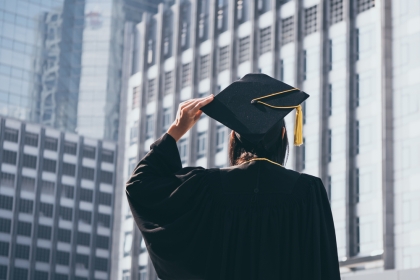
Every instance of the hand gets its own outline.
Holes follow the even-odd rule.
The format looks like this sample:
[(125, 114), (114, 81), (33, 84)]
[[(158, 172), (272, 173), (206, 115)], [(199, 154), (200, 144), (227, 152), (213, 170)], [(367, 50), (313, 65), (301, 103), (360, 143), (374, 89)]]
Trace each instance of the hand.
[(177, 141), (198, 121), (202, 113), (203, 112), (199, 109), (212, 101), (215, 96), (211, 95), (210, 96), (201, 98), (191, 99), (183, 102), (179, 104), (179, 106), (175, 120), (168, 130), (167, 133), (173, 137)]

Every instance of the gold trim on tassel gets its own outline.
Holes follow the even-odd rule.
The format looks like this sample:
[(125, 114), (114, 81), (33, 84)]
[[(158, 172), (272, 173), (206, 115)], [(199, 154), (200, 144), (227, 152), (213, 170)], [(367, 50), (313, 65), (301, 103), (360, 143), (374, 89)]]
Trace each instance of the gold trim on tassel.
[(280, 109), (296, 109), (295, 123), (294, 136), (294, 144), (295, 146), (299, 146), (303, 144), (303, 115), (301, 105), (289, 106), (276, 106), (260, 101), (259, 100), (277, 95), (284, 93), (289, 92), (296, 90), (300, 90), (296, 88), (293, 88), (288, 90), (267, 95), (251, 100), (251, 104), (258, 103), (262, 104), (271, 108)]

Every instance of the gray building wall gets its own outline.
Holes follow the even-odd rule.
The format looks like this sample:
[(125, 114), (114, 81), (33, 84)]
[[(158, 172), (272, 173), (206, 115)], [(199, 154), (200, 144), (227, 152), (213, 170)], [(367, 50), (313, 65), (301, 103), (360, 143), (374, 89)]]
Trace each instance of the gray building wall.
[[(412, 1), (336, 0), (309, 0), (275, 1), (265, 0), (187, 1), (179, 0), (171, 5), (160, 5), (157, 14), (146, 14), (131, 35), (142, 40), (133, 50), (133, 62), (137, 65), (129, 80), (127, 91), (127, 116), (124, 173), (128, 178), (138, 160), (148, 151), (151, 143), (163, 134), (174, 118), (179, 103), (187, 99), (218, 92), (235, 80), (250, 72), (262, 72), (303, 89), (312, 96), (304, 103), (304, 145), (291, 148), (287, 167), (322, 178), (330, 198), (335, 224), (340, 265), (343, 277), (391, 277), (390, 279), (407, 279), (416, 273), (404, 270), (420, 267), (420, 230), (418, 177), (420, 137), (415, 127), (420, 127), (419, 106), (420, 98), (414, 89), (417, 85), (420, 30), (411, 26), (420, 19), (420, 9)], [(184, 165), (211, 167), (227, 165), (228, 130), (204, 115), (193, 128), (178, 143)], [(120, 253), (120, 279), (156, 279), (146, 275), (151, 266), (124, 197), (121, 242), (125, 253)], [(285, 118), (289, 133), (293, 127), (293, 114)]]
[(0, 279), (72, 279), (110, 279), (112, 230), (114, 219), (113, 211), (115, 192), (115, 179), (117, 147), (114, 143), (95, 140), (10, 118), (1, 117), (0, 142), (0, 222)]

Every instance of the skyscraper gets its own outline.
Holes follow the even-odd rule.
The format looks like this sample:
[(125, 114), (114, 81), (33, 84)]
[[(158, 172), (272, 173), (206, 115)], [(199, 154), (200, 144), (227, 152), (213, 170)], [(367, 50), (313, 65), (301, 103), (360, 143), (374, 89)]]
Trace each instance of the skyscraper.
[[(420, 194), (417, 171), (420, 166), (420, 135), (415, 128), (420, 127), (420, 98), (415, 89), (419, 86), (420, 32), (415, 23), (420, 19), (420, 3), (406, 0), (295, 0), (287, 1), (265, 0), (178, 0), (169, 5), (160, 5), (157, 14), (144, 14), (142, 21), (125, 37), (133, 43), (125, 50), (131, 61), (127, 71), (131, 73), (127, 90), (125, 177), (129, 176), (138, 160), (149, 150), (149, 145), (166, 131), (174, 118), (179, 101), (218, 92), (233, 81), (250, 72), (262, 72), (300, 88), (311, 95), (304, 105), (304, 145), (291, 148), (287, 167), (321, 177), (328, 192), (334, 217), (341, 270), (345, 279), (351, 279), (352, 274), (376, 273), (378, 277), (409, 277), (420, 271)], [(228, 129), (203, 115), (195, 127), (178, 142), (181, 157), (185, 165), (200, 165), (204, 167), (222, 167), (227, 165), (227, 151)], [(120, 272), (124, 279), (156, 279), (140, 236), (124, 199), (120, 261)], [(288, 116), (286, 122), (290, 133), (293, 127), (293, 116)]]
[(113, 210), (115, 193), (116, 163), (117, 147), (115, 143), (86, 138), (69, 132), (61, 132), (55, 129), (2, 117), (0, 123), (0, 276), (1, 280), (12, 279), (54, 279), (58, 280), (83, 279), (110, 279), (112, 230), (114, 219)]

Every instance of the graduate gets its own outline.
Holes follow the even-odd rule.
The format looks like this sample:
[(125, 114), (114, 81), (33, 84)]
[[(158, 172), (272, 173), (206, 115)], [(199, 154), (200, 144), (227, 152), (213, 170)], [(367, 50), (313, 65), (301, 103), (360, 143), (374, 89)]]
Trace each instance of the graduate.
[[(302, 118), (301, 103), (310, 96), (302, 91), (263, 74), (249, 74), (232, 84), (215, 96), (188, 100), (180, 104), (175, 121), (164, 135), (151, 145), (150, 150), (137, 165), (126, 185), (126, 194), (136, 223), (142, 234), (150, 257), (159, 278), (163, 279), (260, 280), (280, 279), (289, 280), (336, 280), (340, 278), (335, 232), (331, 210), (324, 185), (319, 178), (285, 168), (285, 162), (288, 150), (288, 141), (284, 118), (291, 111), (296, 111), (294, 145), (302, 145)], [(231, 129), (229, 148), (230, 167), (222, 168), (182, 167), (176, 142), (196, 123), (203, 112)]]

